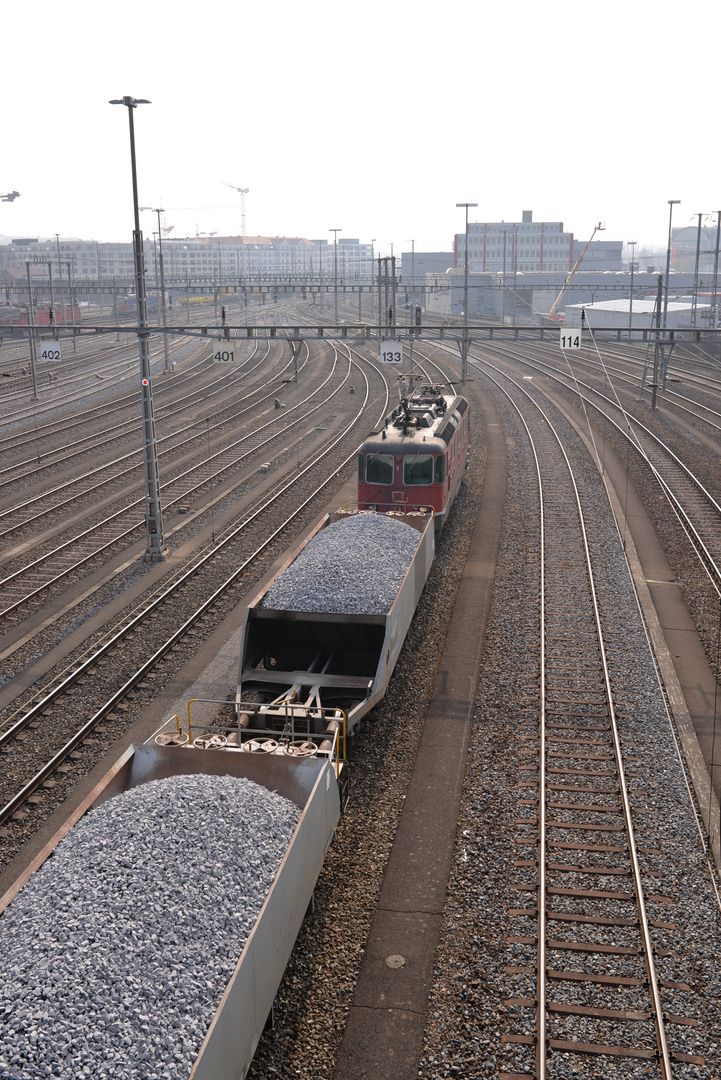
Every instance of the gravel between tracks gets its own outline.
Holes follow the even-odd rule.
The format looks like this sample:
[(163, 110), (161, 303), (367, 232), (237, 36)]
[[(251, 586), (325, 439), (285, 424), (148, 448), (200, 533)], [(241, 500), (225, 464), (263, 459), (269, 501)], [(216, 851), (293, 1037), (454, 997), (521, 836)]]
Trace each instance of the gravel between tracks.
[[(528, 815), (518, 804), (518, 781), (535, 777), (518, 771), (523, 745), (519, 730), (526, 714), (528, 686), (537, 675), (537, 631), (532, 615), (537, 603), (537, 517), (527, 493), (533, 483), (526, 441), (513, 416), (501, 403), (505, 426), (515, 445), (509, 465), (509, 494), (457, 836), (454, 863), (430, 1001), (424, 1053), (418, 1077), (426, 1080), (498, 1076), (501, 1070), (534, 1072), (531, 1048), (500, 1043), (504, 1032), (533, 1033), (534, 1011), (504, 1004), (509, 997), (534, 996), (535, 979), (506, 973), (506, 965), (535, 963), (535, 948), (505, 944), (509, 934), (534, 936), (534, 921), (508, 915), (523, 900), (508, 885), (533, 878), (532, 872), (514, 867), (520, 853), (513, 839), (524, 832), (514, 821)], [(678, 931), (653, 930), (655, 944), (673, 951), (661, 963), (660, 977), (689, 982), (693, 993), (663, 992), (666, 1010), (700, 1018), (701, 1028), (670, 1028), (672, 1048), (704, 1056), (706, 1066), (675, 1065), (674, 1076), (710, 1080), (719, 1076), (721, 1061), (719, 1043), (721, 984), (718, 967), (719, 914), (658, 685), (617, 536), (598, 489), (598, 476), (590, 466), (585, 467), (584, 503), (596, 503), (592, 541), (595, 556), (601, 555), (600, 583), (604, 618), (611, 618), (618, 646), (609, 657), (632, 706), (622, 716), (622, 733), (637, 742), (637, 787), (648, 793), (633, 802), (653, 812), (642, 820), (651, 830), (642, 841), (662, 848), (662, 857), (644, 857), (645, 868), (661, 872), (651, 891), (666, 892), (674, 901), (672, 908), (651, 908), (650, 917), (676, 922)], [(550, 1068), (552, 1077), (657, 1077), (656, 1066), (647, 1062), (555, 1054)], [(633, 1025), (615, 1024), (605, 1030), (604, 1042), (634, 1042)], [(618, 991), (618, 1008), (631, 1007), (632, 992)], [(567, 910), (580, 910), (569, 899)], [(549, 966), (563, 966), (555, 957)]]

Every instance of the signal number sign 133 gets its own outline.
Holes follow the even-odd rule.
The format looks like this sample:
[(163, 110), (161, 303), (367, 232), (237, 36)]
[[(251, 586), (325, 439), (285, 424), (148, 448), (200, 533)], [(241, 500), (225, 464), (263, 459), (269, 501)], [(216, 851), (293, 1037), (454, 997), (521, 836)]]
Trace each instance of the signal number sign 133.
[(380, 340), (380, 363), (400, 364), (403, 360), (403, 346), (401, 340)]
[(569, 330), (562, 330), (560, 336), (560, 345), (561, 349), (581, 349), (581, 331), (577, 330), (573, 331)]

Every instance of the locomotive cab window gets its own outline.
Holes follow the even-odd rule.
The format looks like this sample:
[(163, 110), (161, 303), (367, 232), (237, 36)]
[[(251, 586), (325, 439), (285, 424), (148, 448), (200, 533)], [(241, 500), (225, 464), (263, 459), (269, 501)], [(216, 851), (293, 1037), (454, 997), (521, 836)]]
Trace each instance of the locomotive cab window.
[(446, 472), (446, 459), (444, 455), (438, 455), (435, 459), (435, 482), (441, 484), (445, 482)]
[(358, 475), (357, 477), (359, 482), (363, 482), (365, 478), (365, 455), (361, 453), (358, 456)]
[(433, 483), (433, 456), (429, 455), (415, 455), (404, 457), (404, 485), (408, 486), (417, 485), (428, 485)]
[(378, 454), (368, 456), (366, 467), (366, 479), (367, 483), (389, 484), (393, 483), (393, 469), (394, 461), (392, 455)]

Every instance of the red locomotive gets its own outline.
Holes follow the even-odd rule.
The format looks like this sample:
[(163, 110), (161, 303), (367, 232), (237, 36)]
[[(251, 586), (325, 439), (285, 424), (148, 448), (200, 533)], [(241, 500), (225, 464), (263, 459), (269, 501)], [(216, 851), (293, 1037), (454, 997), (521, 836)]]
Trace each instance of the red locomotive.
[(467, 398), (447, 392), (439, 385), (420, 385), (410, 393), (403, 378), (400, 384), (400, 403), (385, 419), (381, 427), (369, 435), (360, 448), (358, 458), (358, 509), (382, 512), (410, 510), (433, 507), (437, 532), (443, 527), (462, 478), (469, 450), (469, 404)]

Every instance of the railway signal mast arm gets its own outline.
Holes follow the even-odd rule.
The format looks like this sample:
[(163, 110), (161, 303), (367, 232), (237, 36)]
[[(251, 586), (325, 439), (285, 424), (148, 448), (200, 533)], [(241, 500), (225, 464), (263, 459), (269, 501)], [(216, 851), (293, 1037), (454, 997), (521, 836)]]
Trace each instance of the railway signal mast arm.
[(603, 231), (606, 227), (599, 222), (594, 229), (590, 239), (585, 246), (579, 257), (576, 261), (559, 294), (549, 312), (549, 316), (555, 316), (557, 312), (565, 292), (579, 267), (589, 247), (595, 236), (597, 231)]

